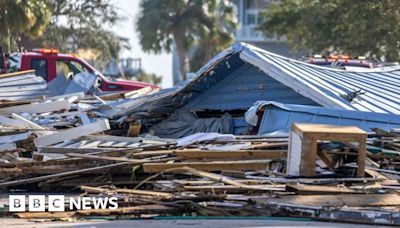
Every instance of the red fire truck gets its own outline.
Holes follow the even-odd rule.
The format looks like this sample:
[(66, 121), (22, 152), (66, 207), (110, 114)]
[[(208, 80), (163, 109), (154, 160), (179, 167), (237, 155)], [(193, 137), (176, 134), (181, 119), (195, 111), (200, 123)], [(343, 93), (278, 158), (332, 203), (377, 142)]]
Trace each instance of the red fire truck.
[(46, 48), (36, 49), (30, 52), (16, 52), (8, 54), (4, 54), (0, 48), (0, 74), (12, 72), (31, 70), (35, 70), (36, 75), (43, 77), (48, 83), (58, 76), (65, 76), (66, 78), (70, 78), (79, 73), (86, 72), (97, 75), (99, 79), (99, 89), (102, 91), (127, 91), (140, 89), (149, 86), (154, 88), (158, 88), (158, 86), (149, 83), (126, 80), (113, 80), (109, 79), (103, 75), (88, 63), (84, 60), (73, 54), (61, 54), (55, 49), (50, 49)]

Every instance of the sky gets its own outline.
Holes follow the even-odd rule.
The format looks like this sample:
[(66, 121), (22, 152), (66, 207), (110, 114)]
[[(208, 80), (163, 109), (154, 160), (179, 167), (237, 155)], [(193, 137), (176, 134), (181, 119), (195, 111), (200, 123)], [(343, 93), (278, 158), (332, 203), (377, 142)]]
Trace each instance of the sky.
[(149, 73), (154, 73), (158, 75), (162, 75), (162, 88), (167, 88), (172, 86), (172, 54), (163, 53), (158, 55), (144, 53), (140, 46), (139, 41), (138, 35), (136, 31), (135, 21), (139, 14), (139, 4), (140, 0), (114, 0), (113, 3), (115, 6), (119, 8), (120, 15), (126, 17), (126, 20), (120, 22), (115, 26), (111, 30), (115, 32), (119, 36), (130, 39), (131, 50), (122, 52), (122, 57), (131, 57), (136, 58), (138, 57), (142, 59), (142, 66), (145, 71)]

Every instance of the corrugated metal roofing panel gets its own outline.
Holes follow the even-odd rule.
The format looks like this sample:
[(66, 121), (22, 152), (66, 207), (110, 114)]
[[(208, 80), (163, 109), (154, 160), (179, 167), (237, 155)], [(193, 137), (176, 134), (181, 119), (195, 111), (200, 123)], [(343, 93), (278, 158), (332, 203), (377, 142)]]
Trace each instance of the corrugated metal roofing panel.
[[(400, 92), (399, 88), (400, 82), (400, 66), (379, 68), (368, 70), (362, 72), (328, 68), (318, 66), (277, 55), (247, 44), (238, 44), (244, 47), (239, 55), (243, 60), (258, 67), (272, 77), (295, 90), (300, 94), (313, 100), (323, 106), (341, 108), (352, 110), (368, 111), (400, 114)], [(354, 99), (350, 99), (352, 95), (356, 95)]]
[(0, 99), (9, 100), (25, 100), (37, 98), (49, 95), (48, 87), (46, 81), (42, 77), (36, 76), (33, 70), (29, 70), (31, 71), (26, 71), (7, 74), (1, 75), (0, 82)]
[[(168, 97), (164, 90), (157, 94), (141, 97), (135, 105), (118, 104), (124, 107), (117, 116), (131, 114), (138, 112), (156, 113), (157, 107), (169, 106), (171, 110), (182, 106), (196, 99), (222, 80), (228, 75), (239, 69), (245, 62), (259, 68), (267, 75), (295, 91), (297, 96), (301, 98), (308, 98), (321, 106), (354, 110), (400, 114), (400, 84), (400, 66), (394, 67), (388, 67), (371, 70), (353, 71), (328, 68), (309, 64), (274, 54), (245, 43), (237, 43), (217, 55), (195, 73), (195, 77), (181, 86), (168, 90)], [(237, 83), (253, 83), (256, 78), (248, 79), (245, 74)], [(294, 97), (287, 99), (275, 100), (284, 103), (293, 103)], [(214, 101), (210, 101), (217, 109), (222, 108)], [(225, 86), (223, 90), (237, 86), (237, 84)], [(347, 98), (356, 95), (352, 102)], [(239, 107), (235, 104), (229, 108)], [(233, 93), (228, 91), (221, 91), (225, 93)], [(259, 97), (259, 100), (267, 98)], [(132, 101), (123, 101), (127, 103)]]

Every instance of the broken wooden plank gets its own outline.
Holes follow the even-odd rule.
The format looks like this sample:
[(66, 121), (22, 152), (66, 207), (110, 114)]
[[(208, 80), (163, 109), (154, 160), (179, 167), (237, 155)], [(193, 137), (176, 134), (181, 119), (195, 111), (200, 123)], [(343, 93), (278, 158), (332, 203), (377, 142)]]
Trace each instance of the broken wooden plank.
[(222, 151), (194, 150), (174, 150), (173, 154), (179, 157), (186, 159), (199, 159), (203, 158), (222, 159), (262, 159), (260, 158), (267, 159), (278, 159), (287, 157), (287, 150), (264, 150), (256, 151), (258, 150), (234, 151)]
[(290, 191), (294, 191), (298, 194), (333, 194), (354, 193), (365, 193), (365, 192), (352, 189), (349, 188), (341, 185), (335, 186), (327, 186), (309, 185), (291, 184), (287, 184), (287, 190)]
[(224, 185), (203, 185), (199, 186), (183, 186), (184, 189), (192, 191), (212, 191), (210, 192), (217, 191), (230, 191), (228, 192), (234, 191), (236, 192), (253, 190), (264, 191), (285, 191), (285, 186), (283, 185), (278, 185), (280, 186), (274, 185), (246, 185), (242, 186)]
[[(141, 160), (137, 159), (131, 159), (124, 157), (117, 157), (103, 156), (87, 154), (71, 153), (64, 154), (69, 157), (73, 157), (86, 159), (95, 160), (106, 161), (110, 161), (129, 162), (136, 162), (147, 161), (144, 159)], [(152, 160), (146, 160), (150, 162)]]
[(44, 102), (39, 103), (20, 105), (8, 107), (0, 108), (0, 113), (5, 114), (20, 113), (24, 112), (31, 113), (41, 113), (57, 111), (62, 110), (69, 110), (70, 108), (70, 102), (67, 100), (62, 100), (58, 101)]
[(0, 183), (0, 188), (17, 185), (33, 183), (46, 180), (53, 178), (66, 176), (78, 174), (82, 174), (86, 172), (96, 171), (109, 169), (122, 166), (131, 165), (131, 163), (127, 162), (120, 162), (122, 163), (117, 163), (100, 166), (87, 168), (83, 169), (79, 169), (71, 171), (58, 173), (42, 176), (25, 179), (10, 181)]
[(68, 140), (79, 138), (79, 137), (91, 134), (105, 131), (110, 129), (109, 121), (106, 119), (102, 119), (90, 124), (84, 125), (78, 127), (72, 128), (65, 130), (59, 131), (53, 134), (42, 136), (39, 137), (35, 139), (35, 144), (37, 147), (50, 145)]
[(281, 196), (279, 199), (277, 198), (267, 200), (268, 203), (281, 203), (303, 205), (309, 206), (332, 207), (348, 206), (349, 207), (375, 206), (400, 206), (400, 196), (396, 194), (341, 194), (337, 195), (303, 195), (285, 196)]
[(173, 194), (169, 193), (154, 191), (143, 190), (127, 189), (115, 188), (111, 189), (107, 189), (99, 187), (83, 186), (80, 187), (80, 189), (85, 191), (89, 193), (123, 193), (139, 195), (145, 195), (152, 196), (169, 198), (173, 197)]
[(242, 161), (223, 161), (201, 162), (191, 162), (169, 163), (152, 163), (144, 164), (143, 167), (144, 172), (153, 173), (161, 172), (170, 169), (175, 168), (188, 167), (204, 171), (210, 171), (233, 170), (262, 170), (266, 168), (268, 163), (272, 160), (244, 160)]
[(65, 154), (69, 153), (78, 152), (82, 154), (85, 153), (101, 152), (114, 151), (125, 150), (122, 148), (73, 148), (63, 147), (49, 146), (45, 146), (43, 147), (38, 147), (38, 152), (43, 153), (48, 153)]

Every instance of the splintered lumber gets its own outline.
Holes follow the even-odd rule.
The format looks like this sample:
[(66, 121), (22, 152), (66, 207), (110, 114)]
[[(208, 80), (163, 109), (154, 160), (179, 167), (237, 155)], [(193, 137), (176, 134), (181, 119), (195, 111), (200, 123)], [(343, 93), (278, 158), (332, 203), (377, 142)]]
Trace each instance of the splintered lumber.
[(276, 147), (286, 147), (288, 146), (288, 142), (281, 142), (277, 143), (262, 143), (253, 145), (249, 148), (254, 149), (262, 149)]
[(73, 148), (63, 147), (49, 146), (45, 146), (43, 147), (39, 147), (37, 148), (40, 153), (48, 153), (65, 154), (73, 152), (79, 152), (80, 154), (84, 153), (103, 152), (112, 151), (116, 151), (123, 150), (123, 148)]
[(271, 177), (262, 177), (258, 176), (246, 175), (246, 178), (268, 181), (276, 183), (293, 183), (314, 184), (327, 184), (331, 183), (352, 182), (375, 182), (385, 180), (383, 179), (373, 177), (365, 178), (357, 178), (359, 177), (351, 178), (293, 178)]
[(396, 194), (341, 194), (337, 195), (301, 195), (287, 196), (283, 196), (279, 198), (268, 199), (266, 203), (280, 203), (301, 205), (312, 206), (318, 206), (322, 207), (326, 206), (335, 207), (346, 206), (351, 207), (374, 206), (400, 206), (400, 196)]
[[(93, 160), (110, 161), (129, 162), (140, 162), (145, 160), (143, 160), (131, 159), (123, 157), (119, 157), (103, 156), (87, 154), (71, 153), (66, 153), (68, 154), (64, 154), (68, 157), (75, 157), (80, 158)], [(147, 160), (150, 161), (152, 160)]]
[[(180, 167), (180, 171), (188, 172), (199, 177), (203, 177), (208, 178), (215, 181), (219, 182), (223, 182), (223, 183), (235, 186), (241, 186), (242, 184), (222, 175), (220, 175), (203, 171), (199, 170), (189, 167), (182, 167), (181, 169)], [(178, 171), (178, 170), (179, 169), (175, 170)]]
[(20, 105), (1, 108), (0, 109), (0, 113), (5, 114), (19, 113), (23, 112), (34, 113), (41, 113), (57, 111), (62, 110), (69, 110), (70, 108), (70, 103), (69, 101), (65, 99), (66, 100), (55, 101), (45, 102), (30, 104)]
[(264, 170), (267, 166), (267, 164), (272, 160), (244, 160), (242, 161), (223, 161), (201, 162), (191, 162), (169, 163), (148, 163), (143, 165), (144, 172), (151, 173), (156, 173), (164, 171), (169, 169), (183, 167), (188, 167), (200, 170), (207, 171), (235, 170)]
[(79, 137), (91, 134), (105, 131), (110, 129), (110, 127), (108, 119), (102, 119), (90, 124), (84, 125), (78, 127), (72, 128), (65, 130), (59, 131), (53, 134), (42, 136), (39, 137), (35, 139), (35, 145), (38, 147), (50, 145), (68, 140), (79, 138)]
[(364, 193), (366, 192), (358, 191), (354, 190), (344, 186), (338, 185), (340, 186), (325, 186), (307, 185), (291, 184), (287, 184), (287, 190), (292, 191), (294, 191), (299, 194), (332, 194), (353, 193)]
[[(9, 186), (25, 184), (38, 182), (54, 178), (74, 175), (78, 174), (89, 173), (95, 171), (100, 171), (105, 170), (105, 171), (113, 168), (126, 166), (129, 165), (139, 165), (148, 162), (158, 162), (156, 161), (162, 162), (169, 161), (174, 159), (176, 158), (164, 158), (166, 159), (152, 160), (143, 159), (139, 160), (131, 160), (128, 162), (122, 162), (105, 165), (94, 167), (92, 167), (81, 169), (58, 173), (42, 176), (25, 179), (5, 182), (0, 183), (0, 188)], [(157, 163), (153, 163), (151, 164), (155, 164)]]
[(163, 192), (153, 191), (142, 190), (126, 189), (117, 188), (113, 189), (108, 189), (97, 187), (85, 186), (81, 186), (80, 189), (90, 193), (123, 193), (139, 195), (144, 195), (161, 197), (170, 198), (174, 195), (172, 194)]
[(173, 154), (174, 151), (172, 150), (159, 150), (155, 151), (150, 151), (140, 152), (132, 153), (128, 156), (133, 157), (144, 157), (153, 156), (166, 155)]
[(93, 167), (71, 171), (53, 174), (42, 176), (25, 179), (12, 181), (4, 182), (0, 183), (0, 188), (5, 187), (16, 185), (26, 184), (33, 183), (50, 179), (58, 177), (68, 176), (77, 174), (81, 174), (87, 172), (103, 170), (106, 170), (112, 168), (129, 165), (132, 163), (126, 162), (120, 162), (122, 163), (117, 163), (106, 165), (101, 166)]
[(274, 185), (244, 185), (237, 187), (239, 186), (227, 185), (203, 185), (201, 186), (184, 186), (184, 189), (193, 191), (212, 191), (210, 192), (219, 191), (223, 191), (236, 192), (253, 190), (268, 191), (285, 191), (285, 186), (283, 185), (278, 185), (280, 186)]
[[(228, 185), (222, 186), (215, 186), (213, 187), (217, 187), (214, 189), (226, 189), (226, 190), (230, 189), (239, 190), (264, 190), (268, 191), (279, 190), (284, 190), (284, 186), (280, 186), (264, 185), (249, 185), (245, 183), (242, 183), (225, 176), (217, 174), (207, 172), (188, 167), (181, 167), (183, 168), (178, 168), (174, 169), (175, 172), (184, 171), (184, 172), (188, 172), (193, 175), (206, 178), (213, 180), (217, 182), (221, 182)], [(213, 186), (205, 186), (206, 187), (202, 188), (199, 186), (201, 188), (196, 190), (208, 190), (212, 189)], [(196, 188), (195, 186), (194, 189)]]
[(203, 158), (222, 159), (259, 159), (261, 158), (266, 159), (278, 159), (287, 157), (287, 150), (261, 150), (259, 151), (255, 150), (231, 151), (197, 150), (193, 151), (193, 150), (178, 150), (173, 152), (173, 154), (179, 157), (186, 159), (199, 159)]

